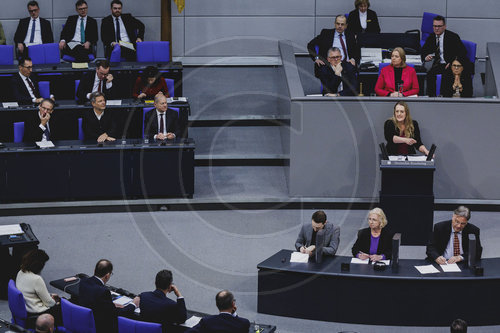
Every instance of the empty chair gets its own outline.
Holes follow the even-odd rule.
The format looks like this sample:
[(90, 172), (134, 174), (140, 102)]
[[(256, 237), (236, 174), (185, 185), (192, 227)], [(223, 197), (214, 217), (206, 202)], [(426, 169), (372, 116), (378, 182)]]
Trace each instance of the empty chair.
[(82, 118), (80, 118), (82, 117), (78, 118), (78, 140), (84, 140), (84, 134), (82, 124)]
[(79, 84), (80, 84), (80, 80), (75, 80), (75, 101), (78, 101), (77, 93)]
[(95, 324), (93, 313), (91, 309), (74, 304), (67, 300), (61, 297), (61, 308), (63, 323), (66, 332), (73, 333), (96, 333)]
[(167, 86), (168, 92), (170, 97), (174, 97), (174, 79), (165, 79)]
[(15, 122), (14, 125), (14, 141), (15, 143), (19, 143), (23, 141), (24, 131), (24, 122)]
[(138, 321), (119, 316), (118, 319), (118, 332), (121, 333), (162, 333), (162, 324)]
[(28, 51), (34, 65), (41, 64), (60, 64), (60, 55), (58, 43), (51, 43), (49, 44), (44, 44), (32, 45), (28, 47)]
[(137, 62), (170, 62), (170, 53), (169, 46), (171, 44), (167, 41), (147, 41), (143, 42), (137, 43)]
[(436, 14), (428, 12), (424, 12), (423, 14), (421, 26), (421, 37), (420, 46), (422, 47), (424, 44), (429, 35), (433, 33), (433, 21), (434, 17), (438, 16), (440, 14)]
[(440, 91), (442, 78), (442, 74), (438, 74), (437, 76), (436, 74), (436, 96), (439, 96), (440, 95)]
[(46, 98), (50, 98), (50, 81), (39, 81), (38, 84), (39, 89), (41, 97)]
[(12, 65), (14, 62), (14, 49), (13, 45), (0, 45), (0, 65)]
[(14, 281), (11, 279), (8, 284), (8, 300), (9, 308), (11, 312), (12, 316), (11, 322), (24, 328), (30, 327), (34, 327), (34, 322), (36, 319), (36, 317), (28, 318), (28, 316), (23, 295), (17, 288)]
[(473, 42), (465, 40), (462, 40), (462, 42), (465, 47), (467, 51), (467, 58), (471, 63), (473, 66), (475, 63), (476, 54), (477, 48), (477, 44)]
[(121, 48), (119, 44), (116, 44), (113, 49), (110, 56), (109, 62), (114, 63), (118, 63), (126, 60), (125, 58), (121, 57)]

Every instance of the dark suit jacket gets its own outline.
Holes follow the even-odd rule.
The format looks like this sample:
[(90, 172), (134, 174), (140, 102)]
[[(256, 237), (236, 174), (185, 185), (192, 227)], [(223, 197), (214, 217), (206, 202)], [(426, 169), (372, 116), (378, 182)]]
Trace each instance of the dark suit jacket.
[[(331, 223), (327, 221), (323, 228), (325, 231), (324, 238), (323, 255), (327, 255), (334, 256), (339, 246), (340, 231), (340, 227), (336, 226)], [(311, 243), (313, 231), (311, 223), (310, 222), (306, 224), (303, 224), (295, 244), (295, 248), (296, 248), (298, 252), (301, 246), (309, 246)]]
[(225, 313), (220, 313), (219, 315), (215, 315), (207, 317), (201, 319), (199, 323), (187, 332), (214, 333), (249, 333), (250, 324), (249, 320), (235, 316)]
[[(310, 56), (314, 61), (316, 56), (319, 56), (321, 60), (327, 63), (327, 53), (328, 49), (332, 47), (335, 33), (335, 29), (323, 29), (320, 34), (314, 38), (309, 42), (307, 46)], [(353, 34), (346, 31), (345, 33), (346, 45), (349, 58), (355, 59), (357, 65), (359, 65), (360, 57), (360, 50), (357, 45), (356, 40)], [(316, 44), (319, 48), (319, 52), (316, 54), (315, 48)]]
[(155, 291), (149, 292), (144, 292), (140, 294), (140, 314), (141, 320), (151, 322), (161, 323), (165, 332), (167, 324), (180, 323), (184, 323), (187, 318), (186, 308), (184, 298), (179, 298), (176, 302), (167, 297), (163, 291), (157, 288)]
[(356, 35), (366, 32), (375, 33), (380, 33), (381, 30), (379, 24), (377, 15), (375, 11), (368, 9), (367, 12), (367, 25), (365, 30), (362, 29), (360, 21), (359, 10), (355, 9), (349, 13), (347, 20), (347, 30), (352, 33)]
[[(76, 24), (80, 24), (79, 17), (81, 16), (77, 15), (73, 15), (68, 17), (64, 27), (60, 35), (60, 40), (64, 39), (67, 43), (71, 41), (74, 36), (76, 28)], [(87, 21), (85, 29), (85, 42), (89, 42), (94, 45), (97, 43), (98, 38), (98, 34), (97, 21), (91, 17), (87, 16)]]
[[(156, 109), (152, 109), (145, 114), (144, 123), (144, 136), (152, 139), (155, 135), (159, 133), (158, 124), (158, 117)], [(181, 134), (179, 130), (178, 121), (178, 116), (177, 112), (171, 109), (167, 109), (166, 114), (166, 131), (169, 132), (174, 133), (177, 137)]]
[(123, 308), (116, 308), (112, 301), (111, 292), (94, 276), (81, 280), (79, 287), (79, 297), (80, 305), (92, 309), (94, 317), (97, 333), (101, 333), (117, 332), (117, 316), (121, 315), (122, 316), (130, 314), (136, 309), (132, 304), (130, 304)]
[[(144, 41), (145, 25), (139, 20), (134, 17), (130, 14), (122, 14), (121, 18), (126, 29), (129, 39), (135, 46), (137, 37)], [(109, 50), (111, 47), (111, 43), (115, 41), (115, 16), (110, 15), (102, 19), (101, 28), (101, 39), (106, 50), (110, 51)]]
[[(443, 45), (444, 55), (444, 59), (446, 63), (451, 63), (456, 56), (462, 57), (466, 56), (467, 52), (458, 34), (448, 30), (445, 30), (444, 37)], [(435, 53), (436, 49), (436, 36), (433, 32), (432, 34), (430, 34), (422, 47), (421, 54), (422, 62), (424, 62), (427, 55)]]
[[(454, 76), (449, 67), (442, 76), (442, 78), (440, 90), (440, 94), (444, 97), (452, 97), (455, 92), (452, 88), (455, 80)], [(464, 71), (461, 75), (460, 80), (462, 87), (461, 97), (473, 97), (473, 89), (472, 78), (470, 74)]]
[[(26, 37), (29, 24), (32, 19), (30, 16), (26, 18), (20, 19), (14, 36), (14, 41), (17, 45), (17, 43), (23, 43)], [(40, 18), (41, 32), (42, 43), (53, 43), (54, 41), (53, 35), (50, 23), (47, 19)]]
[[(379, 96), (387, 96), (396, 90), (394, 68), (391, 64), (382, 69), (378, 78), (374, 89), (378, 97)], [(420, 89), (417, 76), (415, 69), (408, 65), (402, 69), (401, 81), (403, 79), (403, 96), (418, 95)]]
[[(355, 257), (360, 251), (369, 254), (370, 250), (371, 240), (371, 228), (364, 228), (358, 233), (358, 237), (355, 243), (352, 248), (352, 253)], [(381, 231), (379, 242), (376, 254), (381, 255), (385, 255), (385, 259), (391, 259), (392, 255), (392, 234), (384, 228)]]
[[(393, 119), (388, 119), (384, 124), (384, 135), (387, 142), (386, 148), (389, 155), (397, 155), (398, 148), (398, 144), (393, 142), (393, 136), (400, 136), (399, 129), (396, 129), (392, 120)], [(418, 122), (415, 120), (413, 120), (413, 124), (414, 128), (413, 137), (417, 142), (413, 145), (408, 147), (408, 154), (416, 154), (416, 152), (422, 144), (420, 133)]]
[[(325, 66), (321, 66), (318, 70), (319, 74), (319, 78), (323, 84), (324, 94), (329, 93), (339, 93), (342, 96), (352, 96), (357, 95), (357, 91), (358, 83), (356, 77), (356, 69), (350, 62), (343, 61), (341, 64), (343, 69), (342, 70), (342, 77), (337, 76), (329, 63)], [(338, 88), (341, 82), (343, 82), (343, 91), (338, 92)]]
[[(28, 105), (33, 103), (31, 96), (19, 73), (17, 73), (12, 76), (11, 80), (11, 84), (13, 95), (15, 100), (20, 104)], [(34, 88), (34, 93), (37, 98), (41, 97), (38, 87), (38, 83), (33, 74), (29, 77), (33, 84)]]
[[(93, 87), (96, 73), (95, 71), (85, 73), (81, 78), (76, 94), (79, 103), (82, 103), (88, 101), (87, 94), (92, 92)], [(118, 91), (117, 84), (118, 79), (115, 75), (113, 79), (113, 84), (110, 90), (106, 88), (106, 85), (103, 81), (103, 92), (107, 100), (108, 99), (112, 99), (116, 98), (115, 92)]]
[[(43, 133), (43, 130), (39, 126), (41, 122), (39, 115), (39, 111), (38, 109), (35, 111), (31, 111), (26, 120), (25, 125), (23, 141), (26, 142), (32, 142), (41, 141)], [(64, 130), (64, 124), (60, 122), (58, 117), (56, 113), (52, 113), (51, 117), (49, 121), (50, 139), (52, 141), (61, 140), (65, 139)]]
[(117, 124), (114, 118), (113, 114), (111, 110), (106, 110), (100, 120), (98, 120), (95, 114), (93, 109), (88, 109), (84, 111), (82, 119), (82, 127), (84, 134), (85, 140), (91, 140), (96, 141), (99, 136), (104, 133), (107, 133), (109, 137), (117, 138), (118, 134)]
[[(440, 256), (442, 256), (448, 244), (452, 230), (451, 220), (447, 221), (435, 223), (433, 232), (427, 246), (426, 255), (427, 253), (428, 258), (434, 260)], [(462, 231), (462, 240), (463, 256), (466, 261), (468, 257), (469, 245), (468, 235), (473, 233), (476, 237), (476, 259), (479, 260), (482, 254), (482, 248), (480, 240), (480, 229), (469, 222)]]

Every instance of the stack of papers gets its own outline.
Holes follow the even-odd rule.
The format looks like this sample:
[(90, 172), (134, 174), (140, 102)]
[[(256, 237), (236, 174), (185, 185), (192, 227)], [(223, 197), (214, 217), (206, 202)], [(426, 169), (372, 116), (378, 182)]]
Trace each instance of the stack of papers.
[(422, 65), (421, 56), (419, 55), (408, 55), (407, 53), (406, 58), (406, 62), (409, 63), (417, 65)]
[(380, 48), (361, 48), (361, 63), (371, 62), (376, 65), (377, 65), (382, 62), (382, 49)]
[(305, 253), (297, 252), (293, 252), (291, 255), (290, 262), (297, 263), (307, 263), (309, 259), (309, 255)]
[(422, 274), (426, 274), (439, 273), (439, 270), (437, 269), (432, 265), (424, 265), (422, 266), (415, 266), (416, 269)]
[(191, 328), (198, 324), (201, 319), (202, 319), (201, 317), (193, 316), (189, 318), (185, 321), (185, 323), (179, 325), (182, 326)]
[(369, 259), (365, 259), (363, 260), (358, 258), (354, 258), (354, 256), (351, 260), (351, 263), (354, 264), (367, 264), (369, 263)]
[(187, 102), (187, 98), (185, 97), (170, 97), (168, 98), (167, 99), (167, 103), (180, 102)]
[(440, 266), (444, 273), (445, 272), (462, 272), (456, 263), (453, 264), (448, 264), (440, 265)]
[(0, 236), (7, 235), (23, 234), (24, 233), (22, 229), (21, 228), (20, 224), (12, 224), (8, 225), (1, 225), (0, 228)]
[(36, 144), (39, 148), (51, 148), (55, 147), (55, 146), (52, 141), (37, 141)]

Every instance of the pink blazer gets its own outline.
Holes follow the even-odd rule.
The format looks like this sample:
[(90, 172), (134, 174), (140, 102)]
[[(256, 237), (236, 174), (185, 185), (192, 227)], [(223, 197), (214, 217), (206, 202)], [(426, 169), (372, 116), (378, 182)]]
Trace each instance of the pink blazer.
[[(379, 76), (375, 87), (375, 91), (378, 96), (387, 96), (391, 93), (395, 91), (394, 67), (392, 65), (388, 65), (382, 69)], [(403, 96), (418, 95), (419, 91), (419, 85), (415, 69), (407, 65), (407, 66), (403, 68), (402, 75), (401, 77), (403, 81)]]

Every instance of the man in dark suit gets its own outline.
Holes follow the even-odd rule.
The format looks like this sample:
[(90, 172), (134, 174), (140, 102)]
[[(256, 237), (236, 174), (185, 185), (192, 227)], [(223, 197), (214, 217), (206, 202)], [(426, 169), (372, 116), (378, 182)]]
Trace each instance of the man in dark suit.
[(54, 140), (60, 140), (62, 135), (62, 130), (61, 125), (58, 125), (57, 121), (57, 117), (53, 117), (52, 115), (54, 107), (54, 101), (50, 99), (43, 99), (39, 106), (39, 111), (32, 111), (25, 122), (24, 136), (23, 141), (26, 142), (49, 141)]
[[(108, 60), (114, 47), (114, 46), (121, 41), (133, 44), (135, 50), (136, 46), (136, 43), (144, 40), (145, 25), (130, 14), (122, 14), (122, 2), (118, 0), (113, 0), (111, 3), (111, 9), (112, 15), (103, 18), (101, 25), (101, 37), (105, 50), (105, 55)], [(121, 48), (121, 56), (130, 61), (135, 61), (136, 57), (136, 51), (123, 46)]]
[(109, 260), (102, 259), (97, 262), (95, 267), (94, 276), (81, 280), (79, 286), (79, 297), (80, 305), (92, 309), (97, 333), (108, 333), (117, 332), (117, 316), (126, 316), (132, 314), (139, 305), (139, 297), (134, 298), (133, 302), (124, 307), (119, 307), (113, 303), (110, 291), (105, 285), (109, 280), (112, 274), (113, 266)]
[(117, 89), (114, 84), (114, 76), (110, 72), (110, 63), (106, 60), (101, 60), (96, 63), (96, 72), (89, 72), (82, 76), (76, 93), (77, 97), (79, 103), (83, 103), (90, 100), (91, 93), (96, 92), (100, 92), (104, 94), (107, 99), (111, 99), (115, 97), (115, 92)]
[(54, 41), (51, 26), (49, 21), (39, 17), (40, 10), (37, 1), (29, 1), (27, 6), (30, 17), (20, 19), (14, 36), (14, 42), (16, 46), (16, 51), (18, 54), (18, 58), (24, 57), (28, 56), (26, 47), (30, 45), (37, 44), (53, 43)]
[[(316, 77), (319, 74), (317, 69), (322, 66), (325, 66), (327, 62), (327, 52), (330, 47), (337, 47), (341, 52), (343, 62), (344, 61), (349, 61), (354, 66), (359, 65), (360, 57), (360, 51), (357, 45), (354, 35), (345, 31), (347, 27), (346, 18), (344, 15), (338, 15), (335, 19), (335, 29), (323, 29), (320, 34), (310, 41), (307, 46), (310, 56), (316, 64), (315, 70)], [(320, 49), (316, 53), (316, 45)]]
[(106, 98), (101, 92), (93, 92), (90, 97), (93, 109), (84, 111), (82, 122), (82, 127), (85, 140), (95, 140), (100, 143), (107, 141), (115, 141), (118, 134), (117, 124), (111, 112), (109, 111), (105, 112), (106, 104)]
[(155, 96), (154, 103), (155, 108), (145, 114), (144, 123), (144, 136), (149, 138), (158, 140), (173, 139), (179, 134), (178, 131), (178, 115), (176, 111), (168, 108), (167, 100), (166, 96), (160, 93)]
[(434, 33), (429, 35), (422, 48), (421, 53), (422, 62), (427, 62), (426, 67), (430, 67), (427, 73), (427, 96), (436, 96), (436, 75), (441, 74), (449, 67), (451, 63), (457, 56), (462, 57), (466, 57), (467, 52), (458, 34), (446, 29), (446, 22), (444, 17), (438, 15), (433, 20), (433, 29)]
[(19, 60), (18, 69), (19, 67), (19, 72), (13, 75), (11, 79), (11, 85), (14, 98), (18, 103), (26, 105), (34, 103), (40, 103), (43, 99), (40, 94), (38, 86), (38, 82), (32, 77), (33, 66), (32, 62), (30, 58), (23, 58)]
[(73, 15), (68, 17), (60, 36), (59, 48), (63, 53), (74, 57), (76, 62), (89, 62), (89, 55), (97, 43), (98, 37), (97, 21), (87, 15), (88, 7), (86, 0), (78, 0), (75, 5), (78, 15)]
[(340, 228), (327, 221), (327, 217), (324, 211), (319, 210), (315, 212), (312, 216), (311, 224), (308, 223), (303, 225), (300, 231), (297, 239), (295, 245), (296, 250), (302, 253), (306, 253), (311, 256), (315, 253), (316, 245), (316, 236), (319, 230), (324, 230), (323, 255), (327, 255), (331, 256), (335, 255), (339, 245), (340, 233)]
[(237, 316), (236, 312), (237, 308), (233, 294), (227, 290), (223, 290), (216, 294), (216, 305), (220, 312), (219, 315), (215, 315), (203, 318), (200, 321), (197, 325), (187, 332), (213, 333), (249, 333), (250, 324), (249, 320)]
[(480, 239), (480, 229), (472, 224), (468, 223), (470, 216), (470, 209), (464, 206), (459, 206), (453, 213), (452, 220), (436, 223), (430, 240), (428, 244), (426, 253), (429, 259), (434, 260), (437, 264), (454, 263), (462, 261), (468, 257), (469, 249), (469, 234), (474, 234), (476, 238), (476, 259), (479, 260), (481, 258), (482, 250)]
[(319, 68), (319, 78), (323, 85), (323, 93), (327, 96), (352, 96), (357, 95), (357, 87), (358, 85), (356, 77), (356, 68), (349, 62), (341, 61), (342, 56), (340, 51), (337, 47), (333, 47), (328, 50), (327, 58), (328, 64)]
[[(161, 323), (163, 327), (163, 331), (167, 331), (168, 325), (175, 323), (177, 324), (184, 323), (187, 317), (185, 302), (183, 297), (177, 287), (172, 282), (172, 273), (168, 270), (162, 270), (157, 273), (155, 281), (156, 291), (144, 292), (140, 294), (140, 314), (141, 320), (151, 322)], [(173, 291), (177, 298), (177, 303), (166, 296)]]

